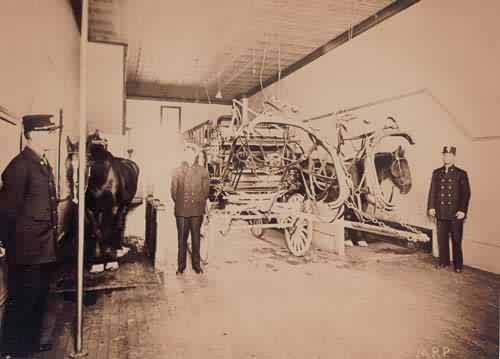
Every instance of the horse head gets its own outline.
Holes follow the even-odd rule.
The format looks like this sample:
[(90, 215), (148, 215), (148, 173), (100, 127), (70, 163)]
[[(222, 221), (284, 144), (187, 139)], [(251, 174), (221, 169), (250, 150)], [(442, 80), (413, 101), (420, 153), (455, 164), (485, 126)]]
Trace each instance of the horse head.
[(397, 149), (391, 153), (392, 155), (392, 162), (389, 169), (391, 179), (395, 186), (399, 189), (401, 194), (406, 194), (410, 191), (412, 186), (412, 182), (411, 173), (407, 158), (405, 156), (405, 150), (400, 144)]
[[(87, 138), (86, 149), (86, 165), (85, 188), (90, 190), (98, 196), (101, 195), (108, 180), (108, 174), (110, 173), (113, 156), (106, 148), (99, 143), (95, 144), (95, 139), (91, 135)], [(68, 136), (66, 139), (67, 149), (66, 168), (67, 178), (72, 190), (73, 200), (76, 204), (78, 196), (78, 185), (79, 179), (78, 175), (79, 161), (79, 141), (72, 143)]]

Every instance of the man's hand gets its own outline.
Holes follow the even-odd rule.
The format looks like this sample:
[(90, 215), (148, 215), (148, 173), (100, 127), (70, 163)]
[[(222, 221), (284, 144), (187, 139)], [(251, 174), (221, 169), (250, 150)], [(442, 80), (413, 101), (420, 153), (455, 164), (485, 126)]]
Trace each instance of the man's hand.
[(0, 258), (4, 257), (6, 253), (6, 251), (4, 247), (0, 247)]
[(465, 213), (461, 211), (458, 211), (455, 216), (456, 216), (456, 218), (460, 220), (465, 218)]
[(430, 208), (432, 209), (429, 209), (428, 214), (433, 217), (435, 217), (436, 213), (435, 209), (434, 208)]

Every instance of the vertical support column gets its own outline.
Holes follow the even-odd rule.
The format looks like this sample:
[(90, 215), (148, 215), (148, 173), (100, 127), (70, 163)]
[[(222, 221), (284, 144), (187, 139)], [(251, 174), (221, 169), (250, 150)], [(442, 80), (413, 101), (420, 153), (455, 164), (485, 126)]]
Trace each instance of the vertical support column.
[(244, 124), (248, 123), (249, 119), (248, 116), (248, 99), (247, 97), (243, 97), (242, 100), (242, 105), (243, 103), (242, 110), (242, 124)]
[(58, 136), (57, 163), (57, 194), (58, 198), (61, 198), (61, 150), (62, 132), (64, 128), (63, 121), (63, 110), (64, 109), (60, 108), (59, 113), (59, 123)]
[(437, 221), (433, 220), (432, 229), (432, 253), (435, 258), (437, 258), (439, 257), (439, 253), (437, 235), (437, 227), (436, 222)]
[(79, 171), (78, 202), (78, 242), (77, 265), (77, 313), (75, 347), (75, 352), (70, 356), (76, 358), (88, 355), (83, 349), (83, 275), (84, 253), (84, 235), (85, 201), (86, 168), (86, 161), (87, 111), (87, 54), (88, 32), (88, 0), (82, 0), (81, 34), (80, 51), (80, 107), (79, 130)]
[(339, 218), (334, 222), (335, 224), (335, 230), (334, 237), (335, 241), (336, 251), (339, 256), (344, 256), (345, 254), (345, 229), (344, 220), (343, 218)]
[(176, 230), (172, 225), (172, 219), (169, 212), (164, 204), (156, 207), (157, 215), (156, 242), (154, 268), (158, 271), (164, 273), (166, 278), (173, 271), (175, 270), (176, 247), (177, 241)]
[[(345, 256), (345, 245), (344, 240), (345, 236), (345, 222), (343, 218), (339, 218), (331, 223), (320, 221), (313, 221), (313, 240), (312, 244), (317, 248), (329, 251), (334, 251), (340, 256)], [(321, 217), (326, 218), (332, 216), (331, 210), (323, 201), (316, 204), (315, 213)]]

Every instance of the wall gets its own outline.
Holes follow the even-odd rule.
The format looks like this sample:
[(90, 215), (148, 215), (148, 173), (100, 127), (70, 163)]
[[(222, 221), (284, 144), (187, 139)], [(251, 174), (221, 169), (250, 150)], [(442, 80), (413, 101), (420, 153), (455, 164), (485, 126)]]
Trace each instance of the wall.
[[(0, 110), (0, 116), (6, 119), (15, 123), (14, 125), (6, 121), (0, 120), (0, 132), (2, 140), (0, 155), (0, 174), (5, 168), (14, 156), (15, 156), (19, 153), (20, 145), (19, 146), (21, 130), (20, 124), (16, 120), (11, 118), (4, 114)], [(1, 177), (0, 178), (0, 189), (2, 185)]]
[[(0, 93), (0, 106), (5, 107), (18, 118), (27, 113), (46, 113), (54, 115), (53, 121), (59, 122), (59, 110), (63, 109), (64, 127), (63, 135), (77, 136), (79, 112), (79, 34), (69, 2), (64, 0), (48, 0), (43, 2), (35, 0), (3, 0), (1, 7), (0, 40), (3, 49), (0, 59), (1, 82)], [(57, 138), (49, 157), (53, 167), (57, 169)], [(65, 158), (65, 142), (62, 142), (62, 158)], [(6, 151), (0, 151), (3, 155)], [(64, 180), (64, 174), (60, 177)]]
[(181, 106), (181, 117), (182, 125), (181, 132), (210, 119), (215, 119), (222, 115), (231, 114), (231, 107), (224, 105), (214, 105), (191, 103), (168, 102), (149, 100), (134, 100), (128, 99), (126, 109), (126, 125), (131, 128), (130, 135), (130, 144), (134, 151), (132, 159), (139, 164), (142, 174), (140, 188), (145, 192), (152, 191), (162, 199), (168, 199), (168, 184), (164, 177), (176, 163), (180, 142), (176, 129), (160, 126), (160, 114), (162, 106)]
[[(158, 270), (163, 271), (170, 270), (168, 266), (175, 270), (174, 258), (176, 251), (176, 241), (171, 241), (176, 232), (176, 227), (172, 201), (170, 197), (170, 176), (173, 170), (179, 162), (179, 154), (182, 149), (182, 140), (179, 134), (177, 124), (167, 125), (160, 125), (161, 106), (177, 106), (181, 107), (182, 132), (210, 119), (214, 120), (223, 115), (231, 114), (231, 107), (226, 105), (214, 105), (191, 103), (168, 102), (149, 100), (136, 100), (128, 99), (126, 109), (126, 125), (131, 128), (128, 142), (133, 151), (132, 160), (136, 161), (140, 167), (141, 175), (139, 181), (139, 197), (152, 193), (166, 204), (165, 209), (159, 212), (159, 220), (156, 266)], [(144, 212), (144, 205), (136, 210), (137, 214), (136, 219), (132, 215), (127, 221), (127, 233), (144, 233), (145, 228), (144, 217), (139, 218)]]
[(97, 128), (103, 132), (111, 134), (122, 134), (124, 117), (124, 99), (125, 95), (124, 84), (124, 61), (125, 45), (117, 45), (89, 42), (87, 53), (88, 78), (87, 83), (87, 104), (88, 131), (92, 132)]
[[(68, 0), (2, 0), (0, 18), (0, 42), (2, 46), (2, 55), (0, 59), (0, 105), (8, 110), (18, 121), (18, 128), (0, 121), (0, 174), (12, 158), (19, 153), (20, 131), (20, 117), (29, 113), (42, 113), (53, 114), (55, 122), (59, 122), (59, 112), (62, 108), (64, 120), (64, 136), (77, 134), (79, 114), (79, 34)], [(6, 293), (5, 259), (0, 257), (0, 320)], [(57, 139), (55, 139), (48, 157), (57, 173)], [(68, 193), (63, 171), (61, 177), (61, 198)], [(65, 146), (62, 142), (62, 159), (65, 159)]]
[[(320, 58), (284, 79), (250, 98), (250, 108), (260, 109), (264, 97), (281, 95), (281, 100), (298, 106), (304, 117), (308, 117), (387, 99), (378, 104), (369, 105), (354, 113), (358, 118), (371, 120), (375, 125), (382, 125), (386, 117), (391, 115), (398, 119), (400, 125), (414, 134), (417, 144), (407, 150), (412, 169), (414, 186), (409, 195), (399, 199), (401, 220), (433, 228), (433, 224), (425, 214), (426, 199), (432, 169), (441, 165), (441, 146), (449, 144), (458, 146), (458, 165), (468, 170), (472, 186), (472, 197), (469, 216), (465, 226), (464, 247), (466, 264), (500, 274), (500, 231), (496, 223), (496, 208), (500, 198), (500, 190), (490, 180), (500, 175), (500, 164), (490, 156), (500, 150), (500, 124), (497, 120), (500, 112), (500, 101), (496, 87), (499, 77), (494, 75), (500, 59), (499, 23), (495, 20), (500, 12), (500, 2), (492, 0), (481, 2), (481, 6), (465, 0), (445, 0), (439, 1), (424, 0)], [(334, 123), (331, 119), (312, 123), (331, 137), (334, 133)]]

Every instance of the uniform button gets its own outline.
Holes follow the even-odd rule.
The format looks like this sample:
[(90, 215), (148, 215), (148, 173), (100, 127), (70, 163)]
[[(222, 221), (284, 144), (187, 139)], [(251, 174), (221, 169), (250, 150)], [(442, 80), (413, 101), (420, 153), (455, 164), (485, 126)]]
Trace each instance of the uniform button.
[(441, 186), (441, 189), (444, 189), (444, 186)]
[(448, 186), (449, 189), (453, 188), (451, 187), (453, 186)]
[(448, 205), (451, 205), (451, 202), (448, 202)]
[(441, 205), (444, 205), (444, 202), (441, 202)]

